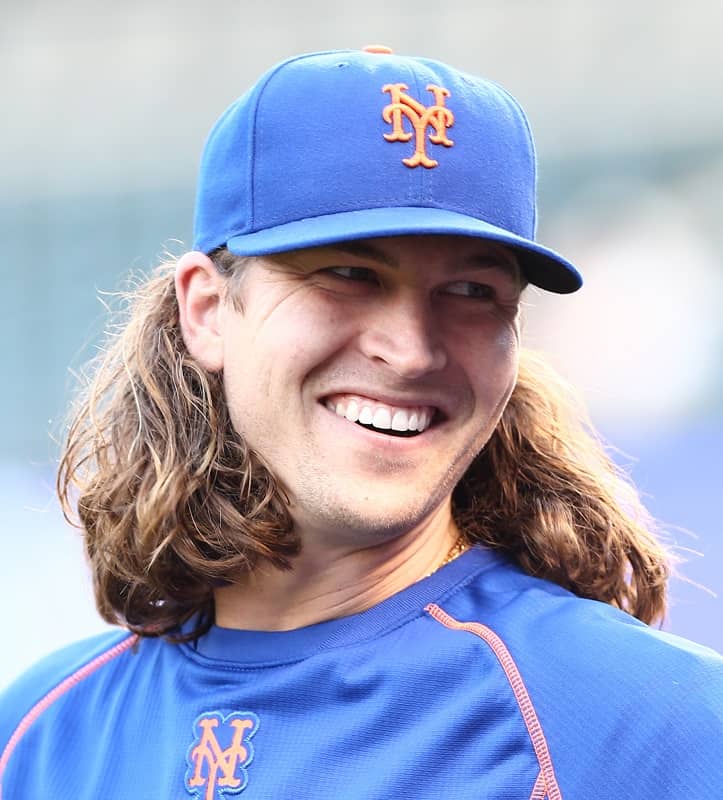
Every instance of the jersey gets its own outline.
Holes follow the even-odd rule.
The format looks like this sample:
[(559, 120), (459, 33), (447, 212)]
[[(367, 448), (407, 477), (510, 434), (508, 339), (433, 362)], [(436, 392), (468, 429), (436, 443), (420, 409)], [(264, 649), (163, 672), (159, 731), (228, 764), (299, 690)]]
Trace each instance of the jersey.
[(213, 800), (305, 797), (323, 800), (396, 800), (450, 797), (459, 800), (596, 800), (631, 797), (641, 800), (700, 800), (723, 796), (723, 659), (710, 650), (649, 627), (607, 604), (579, 598), (554, 584), (529, 576), (495, 553), (475, 547), (441, 569), (363, 613), (285, 632), (240, 631), (217, 627), (186, 645), (114, 631), (72, 646), (46, 659), (12, 685), (0, 700), (0, 778), (3, 800), (189, 800)]

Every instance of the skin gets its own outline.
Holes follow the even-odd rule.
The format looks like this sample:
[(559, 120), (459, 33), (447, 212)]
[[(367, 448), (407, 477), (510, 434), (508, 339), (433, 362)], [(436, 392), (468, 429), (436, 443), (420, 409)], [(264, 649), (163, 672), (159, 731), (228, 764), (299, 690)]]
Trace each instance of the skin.
[[(290, 511), (304, 548), (291, 571), (260, 569), (247, 579), (216, 591), (216, 623), (225, 627), (273, 630), (290, 629), (362, 611), (429, 574), (440, 565), (459, 535), (451, 515), (451, 491), (495, 428), (516, 382), (519, 348), (520, 271), (513, 253), (496, 244), (460, 236), (408, 236), (376, 239), (247, 260), (232, 287), (203, 253), (187, 253), (178, 263), (176, 285), (183, 335), (190, 352), (209, 371), (223, 370), (226, 395), (235, 429), (259, 452), (290, 495)], [(435, 408), (433, 424), (418, 436), (403, 438), (368, 430), (333, 413), (326, 403), (353, 396), (399, 407)]]

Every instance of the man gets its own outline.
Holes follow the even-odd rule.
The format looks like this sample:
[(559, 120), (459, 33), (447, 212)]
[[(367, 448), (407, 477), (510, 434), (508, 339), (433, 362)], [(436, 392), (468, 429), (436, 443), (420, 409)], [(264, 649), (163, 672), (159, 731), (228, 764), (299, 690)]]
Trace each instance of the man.
[(516, 101), (498, 86), (433, 61), (399, 56), (376, 47), (295, 57), (269, 71), (219, 119), (206, 144), (199, 180), (194, 251), (161, 269), (135, 296), (123, 332), (110, 342), (71, 424), (58, 483), (67, 510), (75, 490), (100, 612), (125, 630), (72, 646), (37, 666), (8, 691), (0, 710), (0, 779), (5, 798), (369, 798), (712, 798), (723, 794), (723, 659), (710, 651), (647, 627), (662, 616), (668, 565), (634, 493), (618, 475), (553, 374), (519, 346), (520, 300), (527, 283), (561, 294), (580, 288), (580, 274), (563, 257), (535, 242), (535, 158), (527, 121)]

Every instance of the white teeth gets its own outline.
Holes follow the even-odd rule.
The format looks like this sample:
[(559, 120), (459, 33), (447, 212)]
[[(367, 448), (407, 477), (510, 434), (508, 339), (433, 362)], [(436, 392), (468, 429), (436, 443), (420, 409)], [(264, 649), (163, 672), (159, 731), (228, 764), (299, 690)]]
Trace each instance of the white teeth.
[(434, 413), (433, 409), (423, 407), (409, 408), (403, 408), (384, 405), (362, 397), (347, 396), (336, 396), (343, 399), (329, 399), (324, 403), (328, 409), (351, 422), (356, 422), (382, 430), (393, 430), (399, 432), (413, 431), (422, 432), (429, 428)]
[(352, 422), (357, 422), (359, 415), (359, 407), (357, 401), (351, 400), (348, 405), (346, 411), (345, 415), (346, 419)]
[(392, 430), (399, 431), (406, 431), (409, 429), (407, 412), (403, 410), (396, 410), (392, 418), (391, 425)]

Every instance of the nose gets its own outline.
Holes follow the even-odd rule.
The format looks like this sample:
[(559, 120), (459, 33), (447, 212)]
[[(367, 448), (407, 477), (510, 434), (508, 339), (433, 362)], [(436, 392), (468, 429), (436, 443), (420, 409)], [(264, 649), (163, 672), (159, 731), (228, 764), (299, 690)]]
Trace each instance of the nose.
[(360, 347), (365, 356), (373, 361), (382, 362), (402, 378), (413, 379), (443, 369), (447, 363), (447, 352), (430, 310), (421, 298), (407, 296), (403, 297), (385, 298), (368, 317), (360, 338)]

